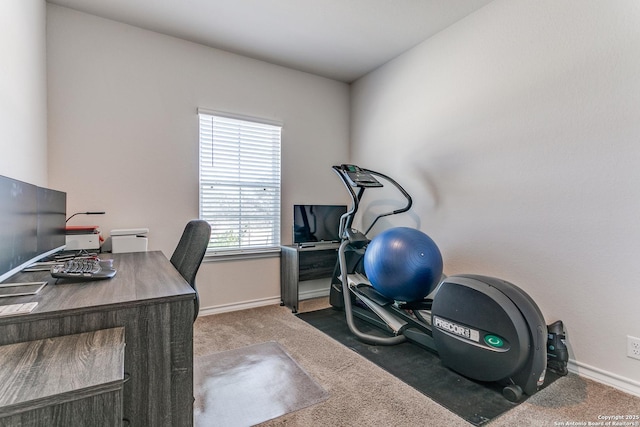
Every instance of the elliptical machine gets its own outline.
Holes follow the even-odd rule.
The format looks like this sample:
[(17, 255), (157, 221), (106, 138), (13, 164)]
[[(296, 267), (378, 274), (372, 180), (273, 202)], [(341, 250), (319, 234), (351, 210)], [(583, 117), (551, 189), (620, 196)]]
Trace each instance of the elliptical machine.
[[(522, 290), (513, 284), (497, 278), (477, 275), (455, 275), (443, 278), (430, 294), (418, 301), (395, 301), (377, 291), (368, 280), (363, 267), (365, 254), (370, 241), (366, 236), (380, 218), (409, 211), (412, 204), (411, 196), (393, 179), (379, 172), (345, 164), (333, 167), (350, 194), (352, 202), (350, 210), (341, 217), (339, 230), (341, 238), (337, 262), (330, 288), (330, 303), (335, 308), (344, 310), (347, 324), (351, 332), (361, 341), (376, 345), (393, 345), (409, 341), (437, 353), (444, 365), (470, 379), (485, 382), (495, 382), (503, 385), (503, 396), (513, 402), (519, 401), (523, 394), (533, 395), (544, 382), (547, 366), (547, 342), (553, 340), (550, 352), (553, 357), (555, 370), (561, 375), (566, 374), (567, 355), (561, 321), (554, 323), (553, 331), (548, 330), (543, 316), (534, 301)], [(383, 187), (379, 178), (393, 185), (406, 199), (405, 207), (378, 215), (364, 233), (352, 227), (360, 203), (366, 190)], [(355, 324), (354, 315), (388, 332), (385, 336), (363, 333)]]

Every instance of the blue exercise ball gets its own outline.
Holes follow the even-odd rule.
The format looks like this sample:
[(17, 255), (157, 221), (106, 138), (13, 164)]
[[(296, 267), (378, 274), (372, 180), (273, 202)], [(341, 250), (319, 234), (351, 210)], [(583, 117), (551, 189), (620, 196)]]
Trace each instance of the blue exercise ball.
[(435, 288), (441, 279), (443, 268), (443, 262), (441, 254), (435, 242), (426, 234), (416, 229), (405, 227), (395, 227), (387, 230), (374, 237), (367, 247), (364, 258), (364, 267), (366, 275), (374, 288), (383, 295), (394, 300), (408, 302), (421, 300)]

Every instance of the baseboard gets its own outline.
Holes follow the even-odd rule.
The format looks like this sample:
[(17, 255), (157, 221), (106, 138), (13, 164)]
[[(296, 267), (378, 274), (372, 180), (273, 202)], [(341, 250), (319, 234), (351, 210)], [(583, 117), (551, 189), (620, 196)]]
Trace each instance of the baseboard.
[[(204, 316), (248, 309), (269, 305), (280, 304), (281, 300), (280, 297), (269, 297), (271, 298), (266, 298), (222, 305), (203, 308), (201, 307), (199, 311), (199, 316)], [(316, 290), (304, 291), (299, 293), (299, 300), (301, 300), (324, 297), (329, 295), (329, 289), (318, 289)]]
[(583, 363), (572, 360), (569, 360), (568, 365), (569, 371), (578, 375), (612, 387), (627, 393), (640, 397), (640, 383), (634, 381)]
[(200, 308), (199, 312), (199, 316), (204, 316), (222, 313), (242, 310), (265, 306), (271, 305), (280, 304), (281, 300), (280, 297), (271, 297), (267, 298), (253, 300), (236, 303), (227, 304), (203, 308)]

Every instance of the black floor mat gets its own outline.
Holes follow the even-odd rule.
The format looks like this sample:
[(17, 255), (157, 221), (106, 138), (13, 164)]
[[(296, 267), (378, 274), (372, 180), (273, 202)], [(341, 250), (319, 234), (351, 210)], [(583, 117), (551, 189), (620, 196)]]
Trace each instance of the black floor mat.
[[(396, 346), (378, 346), (365, 344), (355, 338), (346, 325), (344, 312), (329, 308), (322, 310), (298, 314), (298, 317), (353, 350), (472, 424), (479, 426), (518, 405), (505, 399), (502, 394), (502, 386), (492, 383), (482, 383), (470, 380), (444, 367), (437, 355), (414, 344), (406, 342)], [(377, 329), (356, 318), (355, 323), (363, 333), (380, 333)], [(559, 377), (555, 374), (548, 371), (543, 389)]]

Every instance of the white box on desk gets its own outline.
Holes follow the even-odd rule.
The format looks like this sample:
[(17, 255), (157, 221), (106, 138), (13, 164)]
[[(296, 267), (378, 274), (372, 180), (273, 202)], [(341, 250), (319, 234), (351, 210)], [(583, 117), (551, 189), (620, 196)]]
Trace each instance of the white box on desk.
[(90, 233), (88, 234), (78, 234), (66, 235), (65, 238), (66, 245), (65, 250), (88, 249), (100, 249), (100, 234), (96, 233)]
[(147, 251), (148, 241), (146, 235), (149, 231), (148, 228), (138, 228), (136, 229), (123, 229), (111, 230), (112, 248), (112, 253), (143, 252)]

